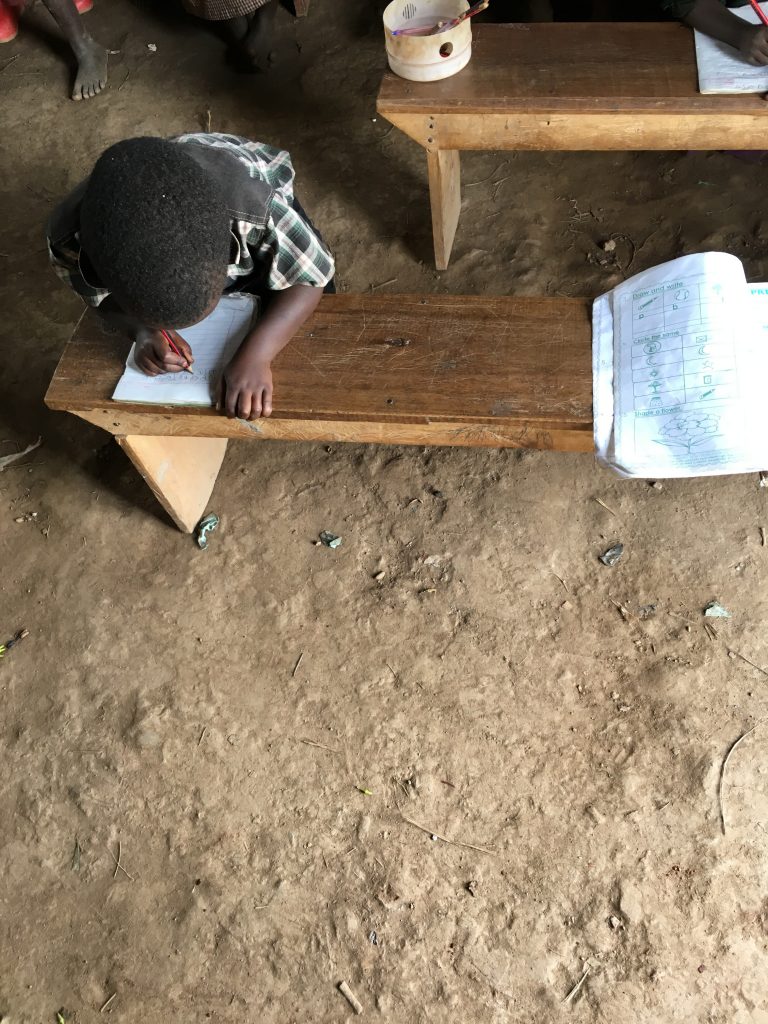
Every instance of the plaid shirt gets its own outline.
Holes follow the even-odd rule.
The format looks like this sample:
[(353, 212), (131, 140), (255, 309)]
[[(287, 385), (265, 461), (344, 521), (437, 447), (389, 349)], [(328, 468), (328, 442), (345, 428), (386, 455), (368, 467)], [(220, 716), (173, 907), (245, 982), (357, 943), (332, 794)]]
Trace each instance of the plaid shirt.
[[(255, 276), (270, 290), (279, 291), (298, 284), (323, 288), (334, 276), (334, 261), (330, 251), (304, 216), (294, 208), (294, 170), (288, 152), (236, 136), (217, 133), (197, 133), (176, 137), (172, 141), (182, 143), (186, 141), (227, 149), (247, 165), (251, 177), (261, 179), (274, 190), (265, 230), (245, 220), (232, 220), (233, 247), (227, 272), (228, 288), (245, 287), (248, 278)], [(96, 307), (111, 294), (95, 280), (91, 271), (82, 267), (79, 233), (75, 233), (55, 246), (48, 240), (50, 260), (57, 274), (90, 305)]]

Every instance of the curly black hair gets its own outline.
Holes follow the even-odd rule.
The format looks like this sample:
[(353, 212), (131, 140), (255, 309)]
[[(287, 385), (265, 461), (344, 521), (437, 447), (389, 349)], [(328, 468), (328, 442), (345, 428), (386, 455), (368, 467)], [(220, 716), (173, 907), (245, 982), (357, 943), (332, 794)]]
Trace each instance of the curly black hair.
[(96, 273), (124, 310), (148, 326), (183, 327), (198, 321), (223, 289), (230, 252), (230, 220), (222, 190), (214, 177), (205, 171), (180, 145), (161, 138), (143, 137), (121, 141), (106, 150), (96, 162), (82, 200), (80, 216), (80, 243)]

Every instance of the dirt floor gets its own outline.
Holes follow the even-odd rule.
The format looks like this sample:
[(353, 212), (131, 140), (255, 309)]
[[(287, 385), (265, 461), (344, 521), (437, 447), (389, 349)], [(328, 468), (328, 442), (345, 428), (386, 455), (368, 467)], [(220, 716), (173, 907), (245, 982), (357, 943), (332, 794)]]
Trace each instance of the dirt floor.
[[(764, 526), (768, 528), (768, 493), (753, 476), (663, 483), (623, 482), (580, 455), (233, 442), (213, 499), (223, 523), (205, 554), (169, 525), (121, 452), (99, 430), (44, 408), (42, 395), (82, 306), (48, 271), (41, 226), (53, 203), (81, 178), (106, 144), (139, 133), (173, 134), (205, 125), (286, 145), (296, 158), (303, 201), (335, 249), (343, 290), (595, 295), (633, 271), (701, 247), (726, 249), (743, 258), (751, 279), (768, 277), (768, 225), (760, 212), (765, 170), (727, 154), (467, 155), (464, 208), (451, 269), (433, 271), (422, 152), (374, 114), (383, 56), (376, 5), (315, 3), (308, 21), (280, 17), (280, 69), (270, 77), (239, 77), (223, 63), (221, 43), (197, 25), (123, 0), (99, 1), (87, 24), (112, 51), (110, 91), (87, 105), (67, 100), (70, 71), (39, 10), (0, 58), (3, 119), (0, 392), (0, 456), (43, 435), (42, 448), (0, 476), (0, 641), (24, 625), (31, 635), (0, 662), (0, 1013), (7, 1024), (113, 1021), (326, 1022), (353, 1017), (336, 986), (346, 980), (370, 1018), (401, 1022), (768, 1022), (767, 672)], [(702, 607), (715, 597), (734, 613), (711, 640), (703, 628)], [(723, 793), (727, 832), (722, 832), (717, 794), (721, 767), (731, 744), (753, 727), (729, 760)], [(627, 547), (619, 566), (605, 569), (596, 556), (617, 539)], [(344, 536), (336, 552), (312, 544), (323, 528)], [(607, 238), (618, 240), (615, 265), (600, 266)]]

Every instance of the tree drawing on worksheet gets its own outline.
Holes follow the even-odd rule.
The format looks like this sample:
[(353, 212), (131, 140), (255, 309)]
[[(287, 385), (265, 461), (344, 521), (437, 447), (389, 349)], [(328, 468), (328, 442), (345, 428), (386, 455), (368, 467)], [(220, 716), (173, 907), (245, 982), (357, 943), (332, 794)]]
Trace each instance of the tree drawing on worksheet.
[(655, 439), (656, 443), (673, 448), (682, 448), (690, 455), (694, 450), (719, 436), (720, 417), (712, 413), (697, 413), (691, 412), (672, 417), (661, 430), (661, 436)]

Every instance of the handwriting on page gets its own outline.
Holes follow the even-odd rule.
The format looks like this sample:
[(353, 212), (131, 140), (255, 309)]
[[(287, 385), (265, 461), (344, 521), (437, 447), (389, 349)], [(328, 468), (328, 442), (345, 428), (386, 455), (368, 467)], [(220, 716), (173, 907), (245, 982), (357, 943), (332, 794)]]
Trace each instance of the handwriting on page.
[(631, 361), (634, 407), (637, 412), (672, 410), (682, 405), (714, 402), (738, 397), (737, 369), (733, 340), (728, 333), (716, 329), (726, 318), (721, 286), (694, 282), (687, 284), (677, 283), (634, 293), (632, 299), (633, 345)]
[(738, 260), (726, 254), (711, 253), (679, 258), (672, 264), (652, 269), (617, 289), (618, 333), (615, 338), (615, 356), (617, 369), (615, 435), (618, 463), (633, 467), (634, 474), (692, 475), (696, 472), (722, 472), (727, 465), (744, 462), (750, 449), (752, 435), (745, 397), (751, 386), (743, 375), (743, 359), (753, 323), (743, 269)]
[(114, 400), (158, 404), (209, 406), (213, 404), (216, 385), (224, 369), (242, 342), (252, 322), (254, 311), (254, 299), (246, 295), (230, 295), (222, 298), (212, 313), (198, 324), (179, 332), (189, 344), (194, 356), (191, 373), (184, 372), (148, 377), (135, 368), (132, 349), (126, 369), (113, 395)]

